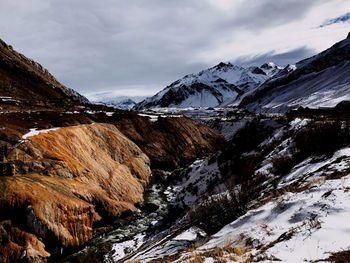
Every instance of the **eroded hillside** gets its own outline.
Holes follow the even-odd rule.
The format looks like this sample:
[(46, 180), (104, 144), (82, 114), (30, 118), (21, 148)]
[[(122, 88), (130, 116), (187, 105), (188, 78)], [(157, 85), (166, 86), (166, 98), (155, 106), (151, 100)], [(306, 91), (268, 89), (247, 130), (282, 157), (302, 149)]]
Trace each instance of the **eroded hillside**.
[[(93, 235), (93, 225), (103, 221), (107, 222), (116, 218), (125, 210), (135, 211), (134, 203), (143, 202), (143, 190), (149, 179), (150, 171), (148, 157), (133, 143), (118, 131), (115, 126), (104, 124), (92, 124), (80, 126), (63, 128), (34, 136), (22, 143), (8, 154), (8, 162), (12, 162), (15, 167), (15, 175), (10, 177), (0, 177), (0, 182), (2, 191), (0, 202), (3, 220), (11, 220), (12, 224), (23, 230), (34, 234), (44, 242), (49, 249), (58, 252), (60, 248), (71, 247), (82, 244), (90, 239)], [(30, 244), (26, 244), (23, 248), (27, 248)], [(11, 240), (12, 230), (9, 234)]]

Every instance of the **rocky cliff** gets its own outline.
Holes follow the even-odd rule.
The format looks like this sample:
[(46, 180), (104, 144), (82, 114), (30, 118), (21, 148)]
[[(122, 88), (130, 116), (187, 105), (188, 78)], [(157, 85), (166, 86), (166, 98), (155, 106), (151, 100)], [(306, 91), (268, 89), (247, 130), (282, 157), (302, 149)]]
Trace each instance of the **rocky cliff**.
[[(136, 210), (134, 204), (143, 201), (143, 190), (149, 179), (150, 171), (148, 157), (132, 142), (119, 132), (115, 126), (106, 124), (92, 124), (73, 127), (67, 127), (30, 137), (28, 142), (23, 143), (9, 153), (8, 160), (16, 162), (16, 175), (11, 177), (0, 177), (1, 194), (0, 199), (1, 219), (11, 220), (12, 224), (25, 232), (33, 233), (45, 243), (48, 251), (56, 253), (60, 253), (62, 249), (80, 245), (89, 240), (93, 235), (93, 229), (99, 223), (113, 220), (127, 210)], [(10, 235), (11, 242), (20, 246)]]

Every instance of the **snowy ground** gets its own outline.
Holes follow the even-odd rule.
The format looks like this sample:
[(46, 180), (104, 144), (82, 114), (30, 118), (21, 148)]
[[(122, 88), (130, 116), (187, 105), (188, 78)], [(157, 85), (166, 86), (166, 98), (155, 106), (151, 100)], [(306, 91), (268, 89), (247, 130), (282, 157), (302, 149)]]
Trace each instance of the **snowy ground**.
[[(290, 154), (289, 150), (293, 143), (292, 139), (293, 133), (305, 127), (312, 120), (297, 118), (285, 126), (274, 126), (274, 131), (272, 135), (267, 137), (255, 150), (244, 154), (246, 158), (259, 152), (261, 148), (275, 145), (258, 166), (255, 174), (267, 174), (267, 180), (264, 184), (265, 188), (258, 199), (252, 201), (247, 212), (243, 215), (225, 226), (215, 234), (210, 235), (197, 226), (188, 224), (188, 215), (178, 219), (177, 223), (169, 229), (158, 234), (146, 242), (142, 241), (142, 236), (120, 244), (115, 249), (114, 260), (120, 260), (130, 246), (134, 252), (128, 259), (147, 262), (157, 258), (161, 262), (198, 262), (204, 262), (208, 263), (221, 262), (309, 262), (326, 259), (332, 253), (350, 249), (350, 243), (348, 237), (350, 227), (347, 223), (350, 215), (350, 146), (338, 150), (330, 157), (309, 157), (297, 164), (288, 172), (281, 177), (276, 185), (272, 186), (272, 181), (277, 178), (271, 170), (273, 158)], [(191, 207), (202, 202), (221, 195), (227, 195), (227, 188), (221, 181), (221, 177), (216, 158), (196, 161), (167, 188), (164, 193), (169, 201), (183, 207)]]
[[(225, 227), (213, 236), (211, 240), (200, 248), (204, 250), (224, 245), (227, 240), (240, 240), (242, 235), (252, 240), (253, 246), (251, 253), (255, 258), (264, 254), (268, 258), (276, 257), (284, 262), (302, 262), (327, 258), (327, 252), (341, 251), (350, 247), (348, 236), (350, 232), (350, 227), (347, 223), (350, 216), (350, 175), (335, 180), (328, 180), (320, 174), (330, 174), (330, 168), (334, 171), (350, 169), (350, 148), (339, 150), (329, 161), (313, 164), (311, 168), (307, 163), (292, 172), (286, 177), (289, 185), (296, 180), (305, 175), (305, 169), (310, 174), (317, 169), (319, 173), (310, 176), (308, 180), (298, 188), (290, 190), (278, 197), (257, 208), (250, 211), (245, 215)], [(332, 162), (340, 156), (346, 156), (348, 161), (336, 163)], [(301, 191), (305, 185), (306, 190)], [(281, 186), (286, 186), (283, 182)]]

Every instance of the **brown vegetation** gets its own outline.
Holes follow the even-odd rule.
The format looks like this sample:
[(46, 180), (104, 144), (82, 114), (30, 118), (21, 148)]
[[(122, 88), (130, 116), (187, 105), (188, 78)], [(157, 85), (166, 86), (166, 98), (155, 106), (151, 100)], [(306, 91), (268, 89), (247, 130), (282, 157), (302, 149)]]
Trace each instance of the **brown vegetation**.
[(159, 117), (157, 122), (152, 122), (146, 117), (140, 117), (134, 112), (125, 112), (116, 114), (109, 118), (106, 116), (96, 116), (97, 120), (109, 123), (113, 123), (117, 128), (131, 140), (137, 144), (147, 155), (151, 160), (151, 164), (152, 168), (167, 170), (171, 170), (190, 163), (196, 159), (217, 151), (224, 147), (226, 141), (223, 136), (219, 135), (213, 130), (202, 124), (185, 117), (165, 118)]

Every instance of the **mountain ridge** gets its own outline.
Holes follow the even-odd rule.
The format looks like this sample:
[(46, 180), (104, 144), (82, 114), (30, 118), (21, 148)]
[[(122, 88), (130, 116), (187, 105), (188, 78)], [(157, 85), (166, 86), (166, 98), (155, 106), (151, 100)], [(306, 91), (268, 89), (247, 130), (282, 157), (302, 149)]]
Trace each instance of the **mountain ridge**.
[(216, 66), (203, 70), (196, 74), (190, 74), (174, 82), (152, 97), (146, 99), (135, 106), (134, 109), (138, 110), (161, 107), (215, 107), (228, 105), (241, 95), (253, 89), (272, 76), (278, 73), (282, 68), (271, 62), (263, 64), (261, 67), (254, 66), (246, 68), (228, 63), (219, 62)]
[(295, 70), (277, 75), (264, 83), (248, 96), (244, 98), (239, 106), (255, 112), (259, 111), (268, 112), (284, 112), (301, 107), (309, 107), (313, 108), (324, 107), (333, 107), (343, 100), (350, 100), (350, 96), (346, 95), (350, 93), (350, 78), (348, 73), (350, 70), (350, 39), (349, 37), (331, 46), (326, 50), (316, 55), (298, 62)]
[[(55, 107), (78, 106), (88, 102), (86, 98), (77, 92), (64, 86), (45, 68), (37, 62), (14, 50), (12, 46), (0, 39), (0, 90), (2, 97), (6, 99), (7, 104), (12, 101), (22, 105), (29, 104), (41, 107)], [(4, 102), (3, 98), (0, 102)]]

